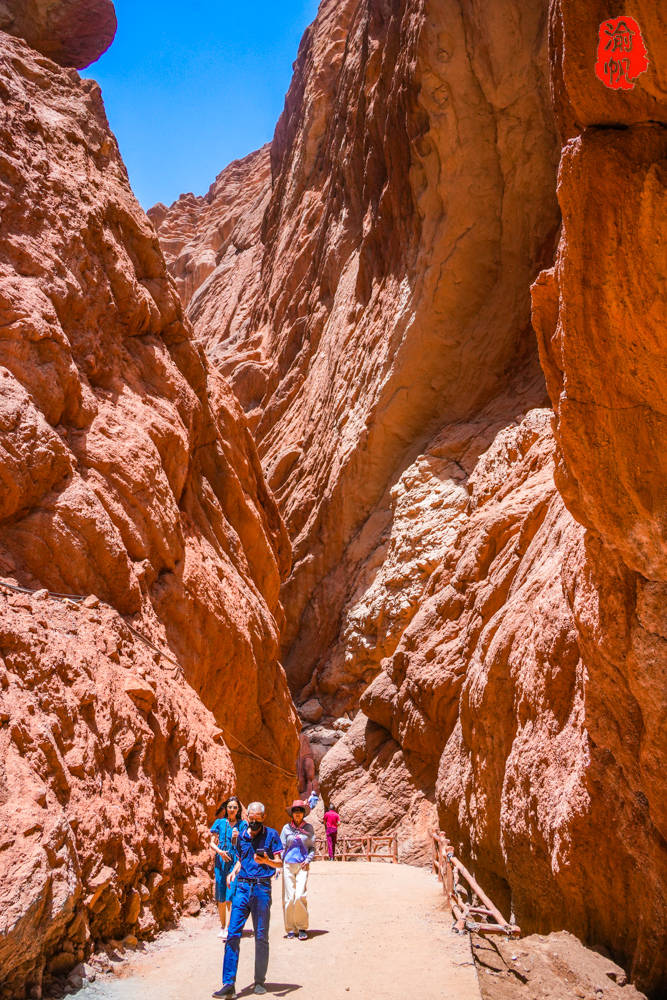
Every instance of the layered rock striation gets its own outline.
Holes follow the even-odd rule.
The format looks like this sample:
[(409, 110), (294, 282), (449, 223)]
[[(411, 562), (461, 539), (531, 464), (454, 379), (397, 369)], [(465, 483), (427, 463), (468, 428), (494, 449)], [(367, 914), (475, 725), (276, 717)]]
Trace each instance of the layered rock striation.
[[(569, 929), (624, 961), (638, 984), (658, 997), (666, 979), (661, 933), (665, 920), (664, 733), (664, 490), (662, 486), (664, 271), (660, 221), (665, 213), (664, 14), (651, 0), (632, 6), (648, 49), (649, 67), (631, 91), (609, 91), (594, 73), (599, 27), (609, 10), (575, 0), (486, 6), (428, 0), (325, 2), (302, 42), (291, 88), (271, 146), (271, 184), (263, 150), (227, 169), (204, 199), (186, 198), (153, 216), (198, 336), (241, 398), (294, 545), (294, 566), (282, 592), (287, 612), (285, 663), (327, 795), (359, 831), (398, 830), (404, 859), (425, 859), (430, 827), (440, 824), (498, 901), (527, 930)], [(542, 376), (530, 321), (529, 285), (551, 260), (557, 235), (556, 162), (564, 142), (558, 185), (563, 224), (555, 268), (542, 272), (532, 290)]]
[[(274, 815), (293, 792), (297, 737), (294, 712), (278, 653), (283, 616), (279, 586), (289, 567), (290, 546), (274, 500), (266, 486), (248, 425), (227, 383), (210, 370), (195, 343), (152, 227), (134, 199), (96, 84), (58, 66), (20, 40), (0, 32), (0, 582), (40, 592), (34, 597), (2, 589), (0, 632), (0, 885), (2, 997), (38, 996), (47, 979), (66, 973), (103, 938), (146, 935), (209, 895), (212, 858), (204, 835), (218, 802), (231, 791), (263, 798)], [(66, 605), (48, 593), (89, 596), (85, 604)]]
[[(526, 287), (551, 253), (558, 220), (553, 191), (556, 151), (547, 94), (543, 4), (503, 4), (488, 22), (463, 6), (444, 3), (382, 5), (356, 2), (324, 3), (302, 42), (294, 76), (271, 148), (272, 184), (265, 210), (259, 194), (241, 218), (256, 243), (238, 255), (253, 262), (238, 298), (231, 294), (231, 242), (226, 245), (217, 269), (199, 286), (188, 306), (198, 336), (232, 382), (254, 428), (262, 460), (294, 544), (294, 567), (283, 593), (289, 612), (284, 644), (288, 677), (302, 701), (314, 675), (327, 672), (351, 586), (349, 569), (371, 533), (375, 549), (392, 520), (387, 494), (438, 427), (477, 412), (501, 387), (521, 355), (530, 320)], [(223, 192), (241, 174), (255, 177), (260, 152), (223, 172), (205, 200), (176, 202), (158, 228), (174, 276), (193, 287), (210, 255), (210, 219), (232, 221)], [(330, 718), (355, 705), (377, 662), (338, 678), (336, 698), (325, 706)], [(200, 218), (194, 239), (188, 227), (196, 214)], [(511, 41), (513, 60), (504, 57)]]

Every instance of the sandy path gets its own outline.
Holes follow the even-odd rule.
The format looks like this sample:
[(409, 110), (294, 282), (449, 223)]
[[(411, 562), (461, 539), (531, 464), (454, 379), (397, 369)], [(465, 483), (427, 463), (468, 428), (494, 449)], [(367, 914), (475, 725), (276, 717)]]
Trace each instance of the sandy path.
[[(319, 862), (310, 869), (309, 901), (311, 936), (307, 942), (284, 939), (280, 880), (275, 881), (270, 935), (271, 953), (267, 982), (270, 996), (290, 996), (323, 1000), (399, 1000), (407, 996), (425, 1000), (480, 1000), (479, 987), (467, 937), (454, 936), (438, 882), (426, 871), (408, 866), (364, 863), (335, 864)], [(209, 997), (220, 984), (223, 943), (217, 937), (216, 915), (211, 912), (184, 921), (178, 930), (165, 934), (143, 954), (134, 956), (123, 968), (122, 978), (101, 978), (78, 994), (76, 1000), (197, 1000)], [(254, 940), (246, 936), (242, 941), (237, 987), (241, 995), (251, 995), (253, 979)]]

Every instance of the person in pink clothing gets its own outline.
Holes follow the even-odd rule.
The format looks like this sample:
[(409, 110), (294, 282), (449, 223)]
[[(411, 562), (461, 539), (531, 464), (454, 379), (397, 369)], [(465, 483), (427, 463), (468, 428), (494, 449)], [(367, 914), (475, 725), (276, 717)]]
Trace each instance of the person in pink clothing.
[(330, 861), (334, 859), (336, 844), (338, 827), (340, 822), (340, 817), (334, 805), (330, 804), (327, 810), (324, 814), (324, 820), (328, 852)]

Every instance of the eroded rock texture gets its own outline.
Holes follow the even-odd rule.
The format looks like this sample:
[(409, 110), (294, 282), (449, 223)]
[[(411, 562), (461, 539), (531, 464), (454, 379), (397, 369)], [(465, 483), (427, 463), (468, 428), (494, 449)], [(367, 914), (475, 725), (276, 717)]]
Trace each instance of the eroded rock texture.
[(0, 996), (17, 999), (70, 972), (102, 939), (149, 935), (184, 910), (195, 911), (210, 892), (211, 859), (202, 828), (214, 807), (234, 785), (234, 766), (211, 715), (192, 693), (179, 672), (134, 638), (120, 614), (108, 606), (68, 608), (43, 594), (43, 600), (3, 594), (0, 621), (0, 814), (2, 818), (0, 880)]
[(271, 170), (269, 145), (241, 160), (233, 162), (221, 173), (205, 197), (184, 195), (168, 209), (160, 203), (149, 210), (149, 216), (160, 233), (160, 242), (183, 302), (189, 304), (188, 313), (217, 368), (233, 379), (237, 393), (243, 383), (246, 360), (250, 363), (249, 373), (252, 382), (253, 342), (247, 343), (249, 317), (248, 310), (255, 302), (249, 290), (256, 285), (261, 269), (260, 229), (270, 192)]
[[(272, 186), (264, 213), (260, 191), (242, 216), (251, 246), (241, 240), (240, 267), (251, 261), (251, 274), (236, 296), (229, 293), (233, 241), (188, 306), (197, 334), (231, 380), (253, 423), (265, 471), (279, 500), (294, 546), (294, 567), (283, 596), (289, 610), (285, 641), (287, 673), (301, 700), (308, 698), (314, 675), (330, 675), (343, 613), (361, 548), (376, 549), (392, 518), (389, 494), (436, 427), (477, 412), (507, 378), (529, 327), (527, 284), (550, 253), (558, 221), (553, 190), (556, 150), (546, 89), (545, 14), (542, 4), (502, 3), (491, 18), (450, 2), (380, 4), (351, 2), (324, 3), (301, 45), (294, 76), (271, 149)], [(206, 200), (181, 199), (160, 222), (160, 236), (176, 278), (193, 287), (210, 256), (210, 219), (238, 224), (225, 205), (226, 184), (256, 172), (250, 157), (221, 175)], [(381, 654), (366, 668), (352, 651), (350, 669), (338, 672), (335, 695), (325, 707), (330, 718), (356, 705), (360, 691), (377, 668)], [(414, 577), (396, 552), (398, 574)], [(194, 239), (190, 225), (196, 212), (202, 218)], [(419, 573), (426, 579), (429, 553)]]
[[(257, 189), (262, 151), (222, 173), (206, 199), (187, 198), (154, 216), (172, 268), (185, 293), (198, 335), (222, 371), (228, 372), (255, 429), (259, 451), (294, 542), (295, 561), (284, 591), (287, 614), (285, 661), (325, 791), (357, 831), (398, 830), (406, 860), (427, 856), (429, 826), (440, 823), (498, 901), (527, 931), (567, 927), (626, 962), (640, 985), (659, 995), (665, 975), (661, 930), (665, 923), (664, 732), (664, 413), (664, 250), (664, 15), (656, 3), (637, 3), (628, 11), (641, 25), (651, 64), (632, 92), (609, 92), (593, 72), (599, 25), (610, 11), (585, 3), (470, 3), (353, 0), (324, 4), (304, 39), (271, 151), (271, 187)], [(556, 269), (539, 277), (533, 296), (540, 355), (555, 415), (555, 432), (529, 326), (528, 284), (552, 255), (557, 227), (554, 119), (566, 142), (558, 187), (564, 222)], [(226, 202), (227, 185), (249, 192), (239, 217)], [(225, 236), (212, 271), (212, 222)], [(545, 80), (550, 60), (554, 110)], [(550, 59), (544, 46), (550, 20)]]
[(35, 49), (63, 66), (71, 66), (81, 69), (93, 62), (110, 46), (115, 36), (117, 24), (113, 0), (0, 0), (0, 30), (24, 39)]
[[(83, 610), (47, 601), (1, 596), (0, 823), (0, 910), (4, 996), (38, 995), (43, 976), (67, 971), (68, 958), (110, 934), (147, 933), (211, 890), (202, 870), (212, 865), (201, 834), (223, 794), (235, 788), (242, 797), (259, 794), (254, 782), (261, 770), (261, 794), (274, 813), (294, 791), (293, 774), (298, 742), (285, 675), (277, 660), (281, 624), (280, 581), (289, 566), (289, 544), (275, 503), (267, 490), (247, 423), (229, 387), (208, 368), (192, 337), (151, 225), (133, 198), (115, 140), (109, 131), (98, 86), (33, 51), (25, 42), (0, 33), (0, 573), (4, 581), (71, 594), (96, 594), (102, 605)], [(240, 753), (233, 736), (286, 771), (271, 769)], [(179, 666), (145, 646), (127, 626), (136, 627)]]

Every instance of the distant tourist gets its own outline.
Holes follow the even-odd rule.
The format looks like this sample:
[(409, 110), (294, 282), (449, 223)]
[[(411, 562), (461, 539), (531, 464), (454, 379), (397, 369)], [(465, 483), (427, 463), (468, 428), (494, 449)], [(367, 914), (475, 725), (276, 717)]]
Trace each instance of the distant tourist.
[(316, 808), (319, 801), (319, 797), (317, 792), (313, 789), (310, 794), (307, 801), (309, 807), (311, 811)]
[(265, 983), (269, 957), (269, 933), (272, 879), (275, 870), (282, 867), (282, 844), (277, 831), (264, 825), (265, 807), (261, 802), (254, 801), (248, 805), (248, 828), (238, 835), (236, 843), (238, 859), (228, 877), (228, 884), (238, 883), (234, 897), (224, 954), (222, 976), (222, 987), (211, 995), (216, 998), (234, 996), (239, 957), (240, 938), (248, 916), (252, 914), (255, 937), (255, 971), (254, 994), (267, 994)]
[(307, 887), (310, 865), (315, 855), (315, 836), (313, 826), (305, 822), (306, 802), (296, 799), (288, 810), (292, 820), (284, 826), (281, 832), (281, 841), (284, 848), (283, 859), (283, 907), (285, 928), (288, 938), (293, 938), (297, 935), (300, 940), (306, 940), (308, 925)]
[(340, 821), (340, 817), (334, 805), (330, 804), (324, 815), (324, 822), (329, 860), (333, 860), (335, 855), (338, 828)]
[(247, 828), (247, 823), (242, 818), (242, 806), (237, 796), (232, 796), (218, 808), (216, 819), (211, 827), (212, 838), (211, 846), (215, 853), (214, 877), (215, 881), (215, 900), (217, 904), (221, 927), (219, 935), (223, 940), (227, 936), (226, 928), (231, 912), (232, 902), (236, 889), (236, 881), (228, 885), (228, 877), (238, 859), (236, 843), (239, 834)]
[(299, 793), (301, 797), (307, 799), (313, 789), (315, 781), (315, 766), (313, 754), (306, 730), (302, 728), (299, 739), (299, 753), (297, 758), (296, 765), (298, 780)]

